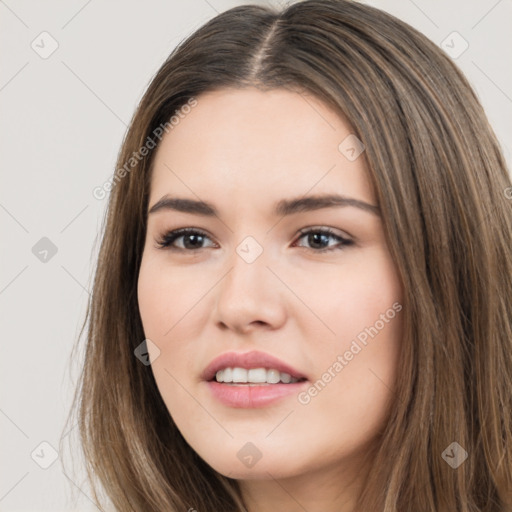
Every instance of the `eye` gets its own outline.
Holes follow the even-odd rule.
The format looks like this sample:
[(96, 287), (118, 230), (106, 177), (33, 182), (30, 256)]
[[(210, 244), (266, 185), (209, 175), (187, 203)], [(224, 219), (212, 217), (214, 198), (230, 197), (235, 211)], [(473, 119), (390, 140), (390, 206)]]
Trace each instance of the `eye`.
[[(177, 230), (171, 231), (165, 234), (157, 241), (157, 245), (161, 248), (167, 248), (179, 250), (195, 250), (204, 248), (202, 244), (205, 238), (209, 236), (200, 231), (188, 228), (183, 228)], [(183, 238), (183, 244), (181, 247), (173, 246), (175, 241), (182, 238)]]
[[(165, 233), (161, 238), (156, 241), (158, 248), (167, 248), (173, 250), (193, 252), (205, 248), (203, 244), (205, 240), (210, 240), (209, 236), (205, 233), (195, 229), (187, 228), (183, 228)], [(300, 230), (301, 235), (298, 240), (305, 239), (311, 246), (306, 248), (318, 253), (336, 250), (340, 250), (348, 246), (353, 245), (353, 241), (336, 234), (330, 228), (309, 228)], [(329, 245), (329, 239), (338, 241), (333, 245)], [(178, 246), (174, 245), (176, 241), (182, 239), (182, 241)], [(209, 246), (215, 248), (215, 243)]]
[[(353, 241), (342, 237), (336, 234), (330, 228), (308, 228), (310, 229), (300, 230), (302, 236), (298, 238), (300, 240), (306, 237), (306, 240), (313, 246), (308, 248), (316, 252), (324, 252), (343, 249), (347, 246), (353, 245)], [(329, 238), (337, 240), (339, 243), (329, 246)], [(319, 244), (321, 247), (317, 248)]]

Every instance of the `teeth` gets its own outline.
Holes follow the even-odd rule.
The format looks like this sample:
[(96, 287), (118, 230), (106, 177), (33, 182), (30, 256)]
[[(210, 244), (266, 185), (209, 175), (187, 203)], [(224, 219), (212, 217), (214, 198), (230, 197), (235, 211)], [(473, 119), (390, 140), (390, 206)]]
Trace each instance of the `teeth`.
[(267, 382), (267, 371), (263, 368), (259, 368), (255, 369), (249, 369), (247, 373), (247, 378), (246, 382), (257, 383), (263, 383)]
[(216, 382), (233, 383), (266, 384), (275, 384), (280, 382), (285, 383), (293, 383), (299, 380), (295, 378), (292, 378), (290, 374), (273, 369), (257, 368), (247, 370), (247, 369), (237, 367), (233, 368), (227, 368), (217, 371), (216, 376)]
[(267, 382), (272, 384), (277, 383), (280, 381), (280, 372), (276, 370), (271, 369), (267, 371)]
[[(286, 373), (282, 372), (280, 374), (280, 380), (284, 383), (290, 383), (292, 379), (290, 375)], [(295, 382), (298, 379), (294, 379)]]
[(240, 368), (233, 368), (233, 383), (240, 383), (247, 382), (248, 372), (246, 369)]

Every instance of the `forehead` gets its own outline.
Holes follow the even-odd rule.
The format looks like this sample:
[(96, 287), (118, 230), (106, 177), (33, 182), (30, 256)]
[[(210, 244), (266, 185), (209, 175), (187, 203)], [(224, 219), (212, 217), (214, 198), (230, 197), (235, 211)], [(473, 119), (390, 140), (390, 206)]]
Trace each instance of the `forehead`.
[(356, 160), (349, 160), (343, 150), (343, 144), (352, 133), (350, 125), (317, 98), (280, 89), (263, 92), (254, 88), (223, 89), (198, 96), (196, 105), (162, 138), (153, 163), (150, 196), (150, 205), (166, 194), (213, 200), (228, 203), (254, 204), (257, 198), (259, 207), (267, 201), (271, 204), (285, 197), (293, 197), (310, 193), (337, 193), (351, 196), (374, 204), (374, 198), (364, 160), (364, 152)]

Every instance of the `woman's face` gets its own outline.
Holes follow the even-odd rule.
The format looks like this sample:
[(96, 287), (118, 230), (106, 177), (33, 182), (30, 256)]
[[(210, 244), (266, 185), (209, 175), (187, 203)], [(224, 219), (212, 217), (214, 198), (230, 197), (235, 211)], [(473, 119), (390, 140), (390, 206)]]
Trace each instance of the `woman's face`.
[[(393, 391), (402, 334), (402, 288), (384, 237), (383, 226), (365, 166), (364, 151), (344, 120), (315, 98), (281, 90), (266, 92), (250, 88), (214, 91), (197, 97), (197, 102), (163, 138), (155, 156), (150, 192), (147, 234), (138, 283), (138, 301), (155, 379), (167, 408), (186, 441), (214, 470), (236, 479), (262, 479), (294, 477), (329, 468), (341, 471), (354, 466), (383, 428)], [(193, 232), (167, 237), (168, 247), (157, 246), (169, 232), (185, 228)], [(344, 196), (348, 201), (324, 199), (328, 196)], [(216, 382), (215, 370), (221, 378), (236, 382)]]

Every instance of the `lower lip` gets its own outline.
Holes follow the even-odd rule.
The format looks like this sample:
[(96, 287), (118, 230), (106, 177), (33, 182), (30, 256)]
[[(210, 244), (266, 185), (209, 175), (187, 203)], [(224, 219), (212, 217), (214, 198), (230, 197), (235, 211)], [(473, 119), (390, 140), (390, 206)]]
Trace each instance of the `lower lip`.
[(297, 395), (304, 386), (307, 385), (307, 381), (286, 384), (248, 385), (249, 384), (233, 385), (221, 383), (215, 381), (208, 381), (207, 384), (214, 397), (227, 406), (237, 408), (253, 408), (264, 407), (288, 396), (293, 395)]

